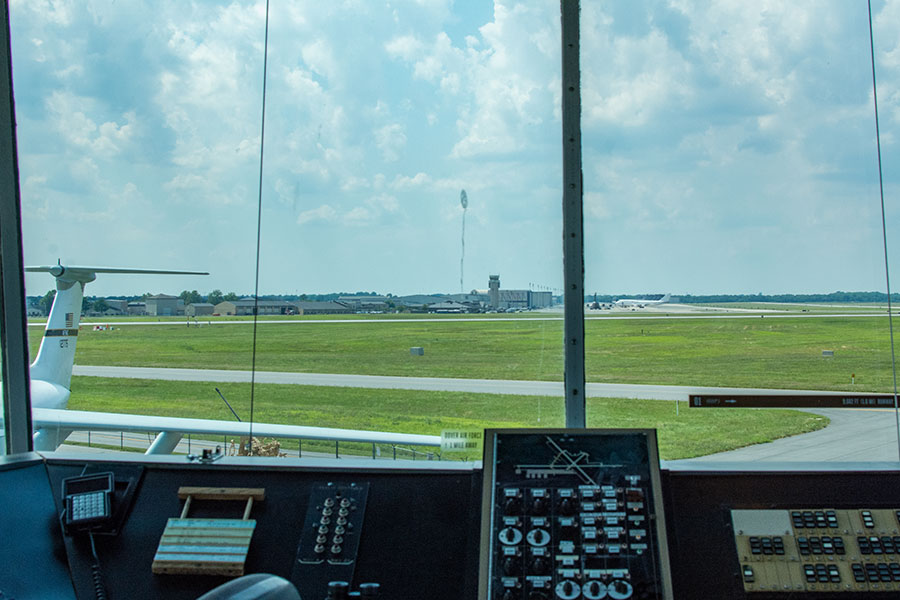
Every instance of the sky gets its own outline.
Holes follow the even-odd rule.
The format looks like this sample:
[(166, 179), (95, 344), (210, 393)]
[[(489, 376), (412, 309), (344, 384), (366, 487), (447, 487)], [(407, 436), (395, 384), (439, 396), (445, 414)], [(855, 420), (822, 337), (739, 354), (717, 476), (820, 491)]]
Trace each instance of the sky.
[[(485, 289), (490, 274), (500, 274), (502, 288), (560, 289), (562, 285), (560, 49), (559, 2), (421, 0), (270, 1), (261, 205), (259, 201), (265, 2), (12, 0), (11, 20), (25, 263), (203, 270), (208, 277), (100, 276), (86, 291), (91, 295), (227, 291), (253, 293), (259, 228), (259, 292), (291, 294), (368, 291), (403, 294)], [(581, 57), (586, 291), (607, 294), (807, 293), (886, 290), (866, 4), (841, 1), (623, 1), (581, 3)], [(875, 2), (873, 12), (889, 258), (900, 266), (900, 202), (897, 170), (900, 129), (900, 3)], [(27, 294), (42, 294), (54, 285), (49, 275), (27, 275)], [(469, 199), (465, 215), (459, 199), (464, 188)]]

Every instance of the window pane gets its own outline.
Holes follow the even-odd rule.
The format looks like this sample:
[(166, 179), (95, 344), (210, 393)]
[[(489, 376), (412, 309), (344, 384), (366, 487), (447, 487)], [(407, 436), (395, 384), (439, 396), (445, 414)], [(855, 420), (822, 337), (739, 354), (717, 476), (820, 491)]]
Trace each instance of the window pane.
[[(195, 5), (156, 2), (145, 5), (93, 4), (81, 10), (46, 11), (23, 3), (12, 7), (27, 265), (71, 264), (210, 271), (209, 277), (99, 274), (87, 286), (69, 409), (235, 420), (432, 435), (490, 425), (562, 425), (562, 321), (555, 303), (563, 277), (560, 239), (559, 6), (551, 2), (513, 7), (424, 5), (403, 2), (385, 6), (273, 3), (269, 20), (265, 145), (258, 274), (256, 269), (265, 11), (263, 2)], [(199, 369), (187, 383), (153, 380), (157, 373), (122, 371), (124, 367)], [(29, 274), (29, 294), (39, 300), (54, 289), (50, 274)], [(345, 444), (341, 450), (394, 457), (394, 447)], [(399, 458), (434, 456), (438, 449), (400, 445)], [(334, 453), (333, 443), (303, 442), (303, 452)], [(301, 452), (295, 441), (280, 440), (283, 452)], [(103, 445), (126, 446), (116, 434)], [(242, 301), (258, 290), (260, 303)], [(229, 448), (234, 435), (219, 440)]]
[[(687, 408), (688, 393), (704, 390), (722, 399), (743, 394), (893, 392), (891, 355), (866, 6), (838, 2), (696, 7), (646, 2), (639, 11), (632, 5), (584, 5), (582, 14), (584, 80), (586, 284), (588, 292), (586, 368), (590, 382), (628, 385), (601, 389), (589, 403), (588, 424), (631, 422), (660, 427), (662, 457), (784, 461), (896, 460), (898, 449), (894, 410), (828, 409), (804, 410)], [(886, 166), (893, 151), (896, 67), (890, 53), (898, 41), (888, 7), (875, 14), (875, 45), (882, 101), (882, 141)], [(886, 171), (888, 238), (898, 225), (891, 195), (896, 176)], [(670, 401), (627, 399), (636, 397), (666, 398)], [(748, 449), (729, 454), (720, 452), (750, 445)], [(664, 389), (641, 387), (647, 384), (678, 387)]]

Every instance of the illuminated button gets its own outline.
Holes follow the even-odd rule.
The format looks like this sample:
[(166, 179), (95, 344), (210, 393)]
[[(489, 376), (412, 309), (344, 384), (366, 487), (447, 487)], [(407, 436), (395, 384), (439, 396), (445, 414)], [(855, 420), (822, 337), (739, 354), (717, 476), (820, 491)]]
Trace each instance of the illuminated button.
[(742, 568), (742, 573), (744, 580), (744, 582), (749, 583), (753, 583), (755, 580), (753, 569), (750, 565), (744, 565)]
[(816, 576), (815, 569), (813, 565), (804, 565), (803, 567), (804, 571), (804, 575), (807, 582), (814, 583), (816, 580)]

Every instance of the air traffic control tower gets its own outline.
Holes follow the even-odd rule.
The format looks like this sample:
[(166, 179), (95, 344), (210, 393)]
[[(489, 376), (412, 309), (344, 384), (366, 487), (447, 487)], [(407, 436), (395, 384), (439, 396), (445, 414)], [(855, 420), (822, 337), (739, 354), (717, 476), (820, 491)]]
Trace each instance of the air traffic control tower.
[(500, 305), (500, 285), (499, 274), (497, 275), (489, 275), (489, 296), (492, 309), (497, 310)]

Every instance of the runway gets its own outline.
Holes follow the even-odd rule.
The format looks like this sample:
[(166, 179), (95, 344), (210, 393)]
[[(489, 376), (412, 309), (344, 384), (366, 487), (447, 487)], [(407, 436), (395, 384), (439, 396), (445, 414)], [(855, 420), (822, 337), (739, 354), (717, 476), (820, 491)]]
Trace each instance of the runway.
[[(387, 389), (395, 389), (540, 396), (564, 396), (563, 382), (425, 377), (416, 377), (257, 371), (255, 377), (256, 383)], [(648, 399), (652, 400), (687, 401), (690, 394), (722, 394), (735, 393), (783, 395), (799, 393), (841, 394), (841, 392), (822, 392), (811, 390), (792, 390), (756, 388), (742, 388), (604, 383), (587, 383), (586, 388), (587, 397)], [(250, 383), (252, 371), (226, 370), (74, 365), (73, 375), (116, 378), (155, 379), (177, 381), (237, 382)]]

